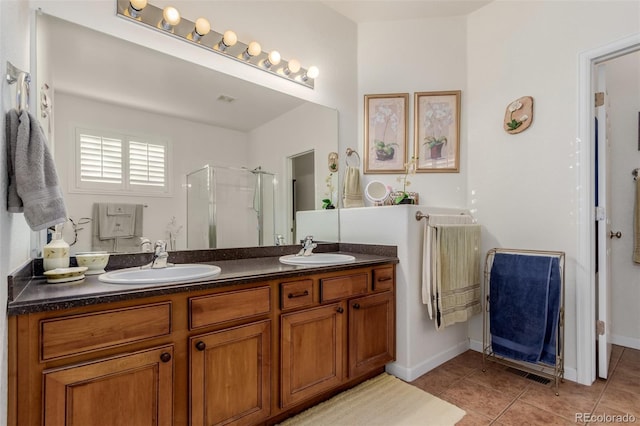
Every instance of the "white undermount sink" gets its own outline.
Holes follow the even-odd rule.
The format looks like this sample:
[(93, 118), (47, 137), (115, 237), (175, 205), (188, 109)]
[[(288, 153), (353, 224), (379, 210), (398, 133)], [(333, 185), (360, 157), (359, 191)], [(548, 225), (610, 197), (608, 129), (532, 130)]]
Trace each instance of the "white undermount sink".
[(288, 255), (279, 257), (279, 262), (290, 265), (327, 265), (351, 263), (351, 262), (355, 261), (355, 257), (350, 255), (335, 253), (312, 253), (311, 255), (307, 256)]
[(221, 268), (215, 265), (201, 264), (176, 264), (176, 265), (155, 269), (138, 267), (115, 270), (103, 274), (98, 277), (100, 281), (113, 284), (156, 284), (176, 282), (200, 280), (213, 277), (217, 275), (221, 272)]

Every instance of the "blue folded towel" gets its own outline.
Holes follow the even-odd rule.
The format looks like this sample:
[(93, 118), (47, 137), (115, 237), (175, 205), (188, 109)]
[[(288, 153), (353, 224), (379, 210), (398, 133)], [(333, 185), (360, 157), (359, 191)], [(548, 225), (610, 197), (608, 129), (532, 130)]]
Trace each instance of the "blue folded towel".
[(552, 366), (556, 365), (556, 334), (559, 324), (559, 320), (561, 296), (561, 275), (558, 258), (552, 258), (551, 273), (549, 284), (547, 324), (545, 335), (543, 348), (539, 362)]
[(497, 253), (494, 258), (490, 276), (490, 328), (492, 348), (495, 354), (516, 360), (536, 363), (540, 361), (555, 365), (555, 334), (559, 312), (560, 290), (560, 275), (558, 259), (553, 257)]

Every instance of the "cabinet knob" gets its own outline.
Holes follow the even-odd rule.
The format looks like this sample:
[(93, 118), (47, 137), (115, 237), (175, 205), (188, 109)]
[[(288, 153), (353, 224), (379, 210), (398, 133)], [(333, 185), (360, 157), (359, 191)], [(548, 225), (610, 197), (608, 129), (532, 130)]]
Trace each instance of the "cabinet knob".
[(202, 341), (198, 341), (195, 345), (196, 349), (200, 351), (202, 351), (206, 349), (206, 344)]
[(160, 355), (160, 360), (164, 363), (165, 363), (169, 362), (172, 358), (171, 354), (167, 352), (165, 352)]
[(360, 309), (360, 307), (359, 303), (355, 303), (353, 306), (354, 309)]
[(336, 312), (342, 314), (344, 311), (345, 310), (341, 307), (338, 307), (336, 310)]

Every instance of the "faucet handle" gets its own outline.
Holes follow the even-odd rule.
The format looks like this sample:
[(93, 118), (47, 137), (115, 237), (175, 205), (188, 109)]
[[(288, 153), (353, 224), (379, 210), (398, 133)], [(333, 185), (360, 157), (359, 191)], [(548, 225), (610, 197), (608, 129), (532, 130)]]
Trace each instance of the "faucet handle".
[(166, 252), (167, 242), (163, 240), (157, 240), (155, 243), (154, 248), (155, 253), (158, 254), (162, 252)]

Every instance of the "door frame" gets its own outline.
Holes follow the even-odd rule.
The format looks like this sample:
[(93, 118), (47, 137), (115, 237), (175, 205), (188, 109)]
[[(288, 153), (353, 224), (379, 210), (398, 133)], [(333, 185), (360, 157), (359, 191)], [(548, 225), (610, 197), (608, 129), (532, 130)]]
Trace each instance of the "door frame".
[(576, 141), (578, 149), (578, 228), (576, 268), (576, 379), (579, 384), (590, 385), (596, 380), (596, 299), (595, 254), (596, 241), (595, 228), (595, 199), (594, 195), (595, 181), (594, 166), (595, 127), (593, 121), (595, 111), (593, 95), (595, 91), (594, 83), (597, 77), (595, 66), (600, 63), (635, 51), (640, 50), (640, 34), (635, 34), (606, 45), (580, 53), (578, 61), (578, 133)]

